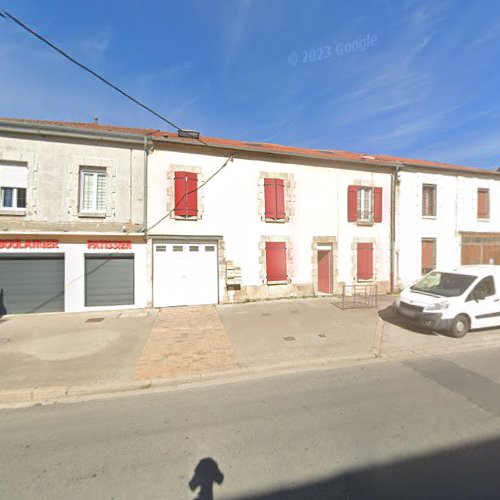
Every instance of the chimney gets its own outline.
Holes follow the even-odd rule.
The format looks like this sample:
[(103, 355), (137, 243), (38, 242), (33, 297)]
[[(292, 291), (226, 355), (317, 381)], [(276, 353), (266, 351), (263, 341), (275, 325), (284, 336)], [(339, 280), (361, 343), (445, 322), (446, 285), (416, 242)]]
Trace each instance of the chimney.
[(94, 125), (98, 125), (99, 124), (98, 117), (96, 116), (94, 116), (93, 121)]

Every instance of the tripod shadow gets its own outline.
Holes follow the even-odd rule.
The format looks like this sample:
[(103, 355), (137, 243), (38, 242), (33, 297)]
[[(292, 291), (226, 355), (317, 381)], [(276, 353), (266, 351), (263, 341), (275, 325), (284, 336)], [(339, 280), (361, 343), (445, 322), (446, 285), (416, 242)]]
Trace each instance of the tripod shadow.
[(193, 500), (213, 500), (213, 483), (222, 484), (224, 477), (223, 473), (219, 469), (217, 463), (211, 458), (205, 458), (200, 460), (200, 461), (196, 467), (192, 478), (189, 482), (189, 486), (192, 492), (199, 488), (198, 496)]

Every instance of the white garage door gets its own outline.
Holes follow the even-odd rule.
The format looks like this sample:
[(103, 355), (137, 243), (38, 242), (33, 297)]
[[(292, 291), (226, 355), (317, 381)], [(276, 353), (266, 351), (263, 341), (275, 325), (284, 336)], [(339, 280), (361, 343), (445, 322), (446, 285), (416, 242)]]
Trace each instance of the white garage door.
[(154, 272), (153, 281), (154, 307), (189, 305), (212, 304), (218, 303), (218, 271), (217, 244), (213, 243), (155, 243), (153, 247), (154, 255)]

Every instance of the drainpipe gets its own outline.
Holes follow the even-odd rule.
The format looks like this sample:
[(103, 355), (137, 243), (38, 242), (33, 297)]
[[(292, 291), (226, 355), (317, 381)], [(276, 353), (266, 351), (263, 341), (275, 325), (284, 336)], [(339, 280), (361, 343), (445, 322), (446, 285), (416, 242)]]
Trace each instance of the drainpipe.
[(144, 186), (143, 203), (144, 207), (143, 222), (144, 231), (145, 233), (148, 227), (147, 221), (148, 199), (148, 150), (147, 148), (148, 140), (147, 136), (144, 136)]
[(398, 182), (398, 174), (402, 166), (403, 165), (396, 165), (391, 175), (391, 204), (390, 227), (390, 290), (393, 294), (395, 290), (395, 251), (396, 229), (396, 189)]

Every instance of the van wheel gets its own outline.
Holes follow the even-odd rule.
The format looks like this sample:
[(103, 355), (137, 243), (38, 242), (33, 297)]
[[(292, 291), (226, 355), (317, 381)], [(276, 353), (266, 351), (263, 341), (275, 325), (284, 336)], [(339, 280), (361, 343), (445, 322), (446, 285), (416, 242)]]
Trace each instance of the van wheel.
[(468, 318), (464, 315), (458, 315), (453, 321), (450, 330), (451, 335), (456, 338), (461, 338), (465, 336), (469, 330), (470, 327)]

